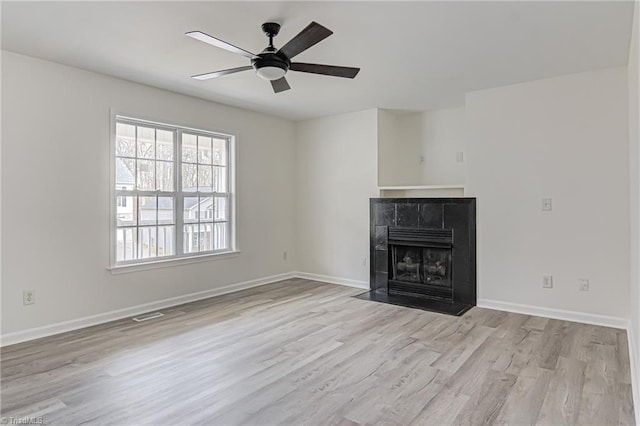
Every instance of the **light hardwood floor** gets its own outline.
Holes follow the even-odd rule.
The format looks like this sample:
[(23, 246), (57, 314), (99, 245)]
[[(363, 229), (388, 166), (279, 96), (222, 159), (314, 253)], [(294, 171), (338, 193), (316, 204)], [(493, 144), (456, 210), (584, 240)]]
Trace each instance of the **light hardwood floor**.
[(351, 298), (361, 290), (303, 280), (291, 280), (163, 310), (165, 317), (145, 323), (123, 320), (1, 349), (2, 416), (43, 418), (45, 424), (250, 424), (261, 425), (280, 424), (349, 425), (364, 424), (469, 425), (492, 424), (552, 424), (609, 425), (634, 423), (626, 332), (621, 330), (475, 308), (460, 318)]

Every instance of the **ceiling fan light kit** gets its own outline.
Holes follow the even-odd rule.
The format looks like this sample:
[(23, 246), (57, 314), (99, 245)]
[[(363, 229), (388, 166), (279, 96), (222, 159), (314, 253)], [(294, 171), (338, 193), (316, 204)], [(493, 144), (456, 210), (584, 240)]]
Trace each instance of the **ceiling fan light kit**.
[(274, 66), (264, 66), (264, 67), (256, 69), (256, 74), (260, 77), (266, 80), (272, 81), (273, 80), (277, 80), (283, 77), (286, 73), (286, 68), (282, 67)]
[(206, 43), (246, 57), (251, 60), (251, 66), (240, 67), (195, 75), (191, 77), (200, 80), (205, 80), (252, 69), (253, 68), (259, 77), (271, 82), (274, 92), (277, 93), (291, 89), (285, 77), (288, 70), (347, 78), (353, 78), (359, 73), (359, 68), (305, 63), (291, 63), (292, 58), (333, 34), (330, 30), (315, 22), (310, 24), (280, 49), (276, 49), (273, 45), (273, 38), (279, 33), (280, 27), (279, 23), (269, 22), (262, 25), (262, 29), (269, 39), (269, 44), (260, 54), (254, 54), (231, 44), (199, 31), (186, 32), (187, 36)]

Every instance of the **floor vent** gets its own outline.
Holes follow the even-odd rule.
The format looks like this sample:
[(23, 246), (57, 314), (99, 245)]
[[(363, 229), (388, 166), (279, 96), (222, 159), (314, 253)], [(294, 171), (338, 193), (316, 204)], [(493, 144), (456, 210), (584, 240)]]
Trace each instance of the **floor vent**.
[(164, 316), (164, 314), (160, 312), (153, 312), (155, 313), (150, 313), (141, 315), (136, 317), (132, 317), (133, 321), (140, 322), (142, 322), (150, 320)]

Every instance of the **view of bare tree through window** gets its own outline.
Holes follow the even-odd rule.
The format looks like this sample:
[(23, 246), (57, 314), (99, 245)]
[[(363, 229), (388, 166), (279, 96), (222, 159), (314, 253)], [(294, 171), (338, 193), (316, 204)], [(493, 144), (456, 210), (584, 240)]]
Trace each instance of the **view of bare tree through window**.
[(117, 123), (116, 156), (120, 157), (131, 175), (136, 176), (136, 190), (147, 190), (174, 191), (173, 171), (174, 133), (169, 131)]
[[(118, 262), (211, 251), (230, 250), (228, 206), (229, 191), (228, 150), (229, 139), (201, 132), (192, 132), (168, 126), (157, 126), (129, 119), (116, 121), (115, 160), (116, 258)], [(175, 229), (178, 223), (183, 223), (179, 230)], [(176, 211), (176, 205), (181, 206), (180, 211)], [(177, 176), (180, 183), (176, 189)], [(180, 173), (176, 175), (177, 166)]]

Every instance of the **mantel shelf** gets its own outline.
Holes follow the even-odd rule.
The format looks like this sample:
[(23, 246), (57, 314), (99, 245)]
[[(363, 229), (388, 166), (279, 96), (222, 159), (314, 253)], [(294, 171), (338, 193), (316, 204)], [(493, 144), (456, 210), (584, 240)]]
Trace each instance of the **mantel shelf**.
[(428, 185), (406, 186), (381, 186), (377, 188), (380, 190), (427, 190), (434, 189), (432, 190), (447, 189), (464, 189), (464, 185), (460, 184), (452, 184), (450, 185)]
[(385, 198), (418, 198), (457, 197), (464, 197), (465, 188), (463, 184), (447, 184), (445, 185), (423, 185), (391, 186), (382, 186), (378, 187), (380, 197)]

